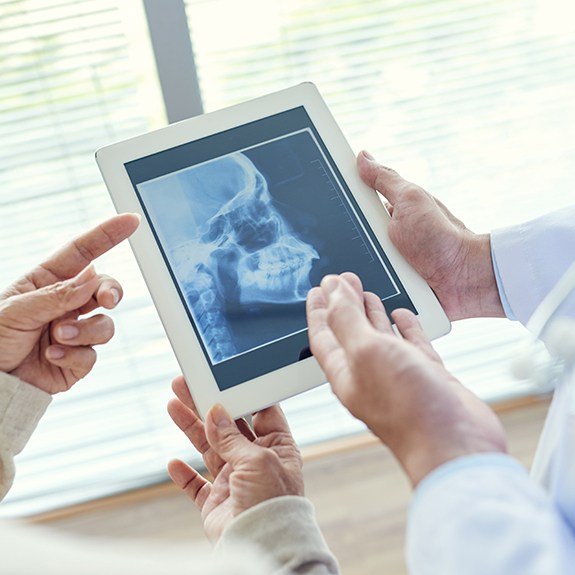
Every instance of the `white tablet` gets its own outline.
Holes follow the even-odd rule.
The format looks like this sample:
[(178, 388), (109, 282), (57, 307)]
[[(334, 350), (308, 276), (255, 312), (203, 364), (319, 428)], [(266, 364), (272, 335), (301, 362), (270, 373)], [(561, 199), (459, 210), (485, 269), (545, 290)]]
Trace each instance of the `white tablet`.
[(218, 401), (235, 417), (248, 414), (325, 382), (324, 375), (309, 351), (305, 311), (305, 294), (327, 274), (353, 271), (362, 279), (365, 289), (379, 294), (388, 311), (402, 306), (416, 312), (428, 336), (434, 338), (449, 332), (450, 323), (429, 287), (396, 251), (386, 233), (389, 216), (375, 192), (362, 182), (356, 170), (355, 156), (314, 85), (307, 83), (220, 111), (193, 118), (141, 136), (100, 149), (95, 155), (118, 212), (140, 212), (144, 221), (130, 242), (198, 409), (202, 416)]

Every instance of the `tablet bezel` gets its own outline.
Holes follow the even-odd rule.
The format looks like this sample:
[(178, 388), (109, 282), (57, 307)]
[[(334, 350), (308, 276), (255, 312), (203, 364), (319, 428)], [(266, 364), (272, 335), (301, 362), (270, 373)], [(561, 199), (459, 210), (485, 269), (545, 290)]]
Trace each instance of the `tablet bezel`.
[(450, 332), (450, 322), (429, 286), (401, 256), (386, 234), (389, 216), (377, 194), (362, 181), (357, 172), (355, 155), (314, 84), (306, 83), (222, 110), (189, 119), (137, 137), (104, 147), (96, 152), (96, 159), (115, 206), (118, 212), (134, 212), (142, 215), (142, 224), (130, 241), (137, 260), (200, 415), (204, 418), (211, 406), (219, 402), (236, 418), (256, 411), (324, 383), (326, 378), (313, 356), (297, 362), (228, 389), (221, 391), (217, 384), (152, 231), (125, 167), (129, 162), (260, 119), (303, 106), (332, 157), (417, 311), (419, 319), (426, 334), (432, 339)]

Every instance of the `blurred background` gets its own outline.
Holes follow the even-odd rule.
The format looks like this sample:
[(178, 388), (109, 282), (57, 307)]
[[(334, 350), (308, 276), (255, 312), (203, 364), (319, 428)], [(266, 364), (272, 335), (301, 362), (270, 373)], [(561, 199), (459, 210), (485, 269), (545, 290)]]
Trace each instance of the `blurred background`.
[[(72, 235), (115, 213), (94, 161), (96, 148), (196, 114), (208, 112), (308, 80), (316, 83), (356, 153), (364, 148), (437, 196), (474, 231), (482, 232), (525, 220), (575, 201), (575, 11), (567, 0), (0, 0), (0, 254), (0, 286), (7, 284)], [(19, 475), (0, 515), (33, 515), (166, 481), (166, 460), (177, 455), (196, 462), (195, 456), (168, 418), (165, 406), (178, 367), (129, 247), (124, 245), (100, 263), (99, 269), (119, 278), (125, 287), (126, 299), (114, 315), (117, 336), (103, 351), (94, 373), (70, 392), (57, 397), (18, 463)], [(533, 391), (510, 377), (508, 366), (524, 330), (503, 319), (459, 322), (436, 346), (456, 375), (480, 396), (494, 403), (520, 397)], [(311, 445), (364, 432), (362, 425), (350, 418), (325, 386), (287, 401), (283, 406), (300, 444)]]

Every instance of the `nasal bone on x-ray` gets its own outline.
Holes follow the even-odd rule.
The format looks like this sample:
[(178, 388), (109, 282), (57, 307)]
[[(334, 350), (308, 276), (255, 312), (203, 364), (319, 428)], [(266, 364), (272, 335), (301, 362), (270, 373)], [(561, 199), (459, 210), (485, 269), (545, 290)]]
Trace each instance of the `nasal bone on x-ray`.
[(188, 227), (180, 237), (185, 240), (170, 248), (176, 275), (181, 283), (213, 360), (220, 361), (239, 352), (225, 314), (237, 312), (241, 307), (262, 304), (288, 304), (304, 301), (311, 286), (309, 276), (314, 261), (320, 257), (313, 247), (300, 239), (273, 204), (266, 179), (247, 156), (241, 153), (235, 153), (192, 168), (179, 175), (182, 192), (189, 207), (192, 221), (187, 217)]

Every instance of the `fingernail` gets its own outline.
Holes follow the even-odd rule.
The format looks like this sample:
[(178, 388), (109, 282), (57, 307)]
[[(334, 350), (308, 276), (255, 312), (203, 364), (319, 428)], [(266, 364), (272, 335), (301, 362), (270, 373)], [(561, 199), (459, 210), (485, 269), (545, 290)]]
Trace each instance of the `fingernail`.
[(216, 404), (211, 411), (211, 417), (213, 421), (217, 427), (222, 428), (228, 427), (233, 423), (229, 415), (225, 409), (221, 404)]
[(321, 287), (329, 294), (336, 290), (339, 284), (339, 277), (331, 275), (324, 277), (321, 283)]
[(84, 285), (94, 278), (96, 274), (94, 265), (90, 265), (77, 276), (73, 282), (73, 284), (77, 287)]
[(79, 334), (79, 330), (76, 326), (70, 325), (63, 325), (58, 328), (57, 332), (58, 338), (64, 340), (68, 340), (77, 337)]
[(119, 290), (115, 288), (111, 288), (110, 292), (111, 292), (113, 297), (114, 305), (117, 305), (120, 300), (120, 294)]
[(368, 151), (364, 150), (363, 149), (362, 153), (365, 158), (370, 161), (374, 161), (374, 158)]
[(134, 212), (133, 215), (135, 215), (138, 219), (139, 222), (143, 221), (142, 220), (142, 218), (140, 214)]
[(65, 351), (63, 347), (59, 346), (51, 346), (46, 350), (46, 354), (47, 358), (52, 359), (60, 359), (64, 357), (65, 353)]

